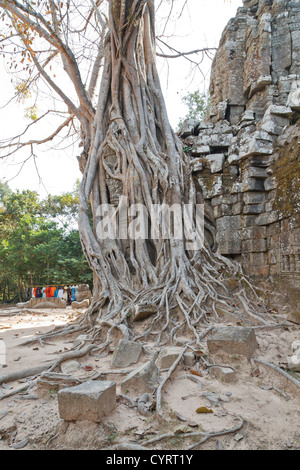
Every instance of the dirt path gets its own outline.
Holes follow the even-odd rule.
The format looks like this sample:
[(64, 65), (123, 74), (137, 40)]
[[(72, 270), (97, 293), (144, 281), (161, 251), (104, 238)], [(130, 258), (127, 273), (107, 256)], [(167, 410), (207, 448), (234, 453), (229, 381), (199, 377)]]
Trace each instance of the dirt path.
[[(213, 357), (216, 364), (229, 364), (236, 372), (236, 380), (228, 384), (210, 374), (201, 361), (195, 365), (201, 385), (189, 379), (190, 368), (180, 364), (163, 390), (163, 409), (166, 420), (157, 420), (154, 416), (146, 417), (140, 415), (124, 401), (120, 400), (115, 411), (101, 424), (85, 422), (66, 423), (58, 416), (57, 389), (34, 387), (29, 394), (21, 393), (4, 398), (5, 394), (25, 384), (27, 379), (0, 385), (0, 450), (15, 449), (104, 449), (115, 445), (120, 441), (135, 442), (143, 446), (146, 441), (167, 432), (173, 436), (155, 443), (149, 449), (187, 449), (202, 438), (188, 436), (192, 432), (217, 432), (234, 427), (243, 420), (243, 425), (239, 431), (210, 439), (201, 445), (201, 449), (251, 450), (262, 449), (300, 449), (300, 391), (295, 385), (275, 371), (262, 365), (255, 369), (244, 357), (218, 353)], [(57, 337), (45, 344), (36, 343), (25, 346), (20, 344), (36, 335), (72, 321), (81, 312), (75, 312), (71, 309), (18, 312), (15, 308), (0, 308), (0, 339), (6, 346), (6, 367), (0, 366), (0, 377), (4, 374), (55, 360), (59, 355), (72, 347), (78, 333), (62, 338)], [(259, 347), (254, 356), (284, 368), (291, 351), (293, 341), (300, 339), (299, 324), (270, 330), (256, 330)], [(111, 352), (97, 356), (88, 355), (69, 365), (72, 376), (76, 378), (90, 378), (95, 372), (111, 370)], [(140, 362), (147, 361), (154, 344), (148, 343)], [(124, 375), (108, 375), (108, 379), (120, 383)], [(213, 413), (201, 414), (195, 412), (200, 407), (207, 407)]]

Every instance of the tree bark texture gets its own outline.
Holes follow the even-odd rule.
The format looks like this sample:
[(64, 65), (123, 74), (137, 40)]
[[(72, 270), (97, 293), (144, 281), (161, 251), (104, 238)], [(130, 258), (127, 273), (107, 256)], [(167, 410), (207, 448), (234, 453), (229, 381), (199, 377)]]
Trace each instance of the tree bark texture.
[[(224, 276), (240, 274), (238, 266), (225, 259), (205, 246), (201, 250), (189, 252), (184, 239), (115, 239), (98, 240), (96, 229), (100, 219), (96, 209), (102, 204), (110, 204), (117, 208), (124, 197), (130, 205), (143, 204), (149, 212), (154, 204), (195, 204), (201, 202), (194, 183), (188, 158), (183, 152), (181, 142), (170, 126), (156, 65), (154, 0), (111, 0), (110, 4), (109, 31), (105, 41), (105, 60), (95, 119), (82, 122), (82, 132), (84, 151), (81, 160), (84, 170), (81, 188), (79, 226), (83, 249), (94, 274), (94, 301), (88, 312), (90, 321), (96, 313), (98, 319), (106, 320), (117, 319), (119, 323), (125, 323), (131, 308), (138, 303), (155, 304), (157, 308), (157, 319), (166, 318), (165, 326), (159, 336), (160, 340), (164, 331), (175, 335), (179, 325), (171, 327), (170, 312), (177, 309), (184, 317), (184, 322), (197, 337), (196, 325), (200, 322), (207, 323), (207, 311), (218, 317), (218, 307), (235, 315), (237, 302), (232, 299), (223, 282)], [(91, 202), (93, 214), (93, 228), (90, 224), (88, 214), (89, 200)], [(243, 310), (248, 309), (246, 300), (242, 305)], [(240, 296), (245, 292), (243, 287)], [(258, 321), (262, 318), (255, 315)]]

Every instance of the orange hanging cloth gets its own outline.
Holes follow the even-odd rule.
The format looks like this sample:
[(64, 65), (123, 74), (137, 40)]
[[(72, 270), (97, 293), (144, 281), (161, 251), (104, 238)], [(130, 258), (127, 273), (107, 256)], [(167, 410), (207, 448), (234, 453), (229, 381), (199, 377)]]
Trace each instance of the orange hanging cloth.
[(56, 288), (57, 287), (51, 287), (50, 290), (50, 297), (54, 297), (55, 292)]

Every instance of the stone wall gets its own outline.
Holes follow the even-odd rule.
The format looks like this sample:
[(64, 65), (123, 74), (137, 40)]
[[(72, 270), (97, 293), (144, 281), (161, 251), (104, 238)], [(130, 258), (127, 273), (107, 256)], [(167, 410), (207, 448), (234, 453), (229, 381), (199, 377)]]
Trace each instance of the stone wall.
[(241, 261), (245, 271), (253, 276), (278, 275), (296, 287), (300, 285), (300, 86), (300, 1), (264, 0), (245, 0), (243, 8), (238, 9), (237, 15), (227, 25), (222, 36), (212, 67), (210, 92), (211, 96), (211, 113), (204, 122), (187, 121), (180, 134), (186, 149), (192, 158), (192, 168), (198, 189), (202, 193), (207, 209), (213, 216), (211, 220), (216, 229), (216, 244), (222, 254)]

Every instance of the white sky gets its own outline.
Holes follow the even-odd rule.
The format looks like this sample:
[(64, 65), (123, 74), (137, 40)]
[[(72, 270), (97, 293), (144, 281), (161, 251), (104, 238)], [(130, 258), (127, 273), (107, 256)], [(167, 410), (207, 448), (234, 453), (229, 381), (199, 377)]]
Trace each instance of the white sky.
[[(15, 156), (0, 162), (0, 180), (8, 182), (11, 189), (29, 189), (39, 192), (43, 198), (47, 193), (58, 194), (72, 190), (77, 178), (81, 178), (76, 157), (81, 152), (77, 149), (54, 150), (39, 146), (35, 147), (36, 161), (41, 179), (39, 177), (32, 159), (25, 163), (20, 174), (16, 176), (20, 169), (20, 162), (24, 161), (29, 155), (29, 149), (20, 152)], [(242, 6), (242, 0), (189, 0), (188, 9), (179, 20), (171, 24), (168, 34), (173, 36), (169, 43), (176, 49), (184, 51), (206, 47), (218, 47), (221, 34), (230, 18), (234, 17), (238, 8)], [(164, 61), (158, 63), (162, 86), (166, 101), (171, 125), (176, 128), (178, 121), (186, 114), (187, 109), (182, 102), (182, 98), (187, 92), (199, 89), (203, 91), (208, 88), (211, 61), (207, 61), (201, 66), (205, 78), (199, 73), (191, 75), (190, 64), (182, 59), (169, 59), (168, 64)], [(0, 93), (0, 141), (5, 137), (12, 136), (21, 131), (30, 122), (24, 119), (24, 105), (14, 103), (5, 108), (2, 108), (13, 94), (13, 89), (10, 76), (6, 74), (0, 61), (1, 84)], [(49, 134), (56, 129), (55, 124), (51, 126), (50, 119), (47, 124), (50, 130)], [(182, 1), (177, 4), (182, 6)], [(40, 138), (39, 134), (34, 138)]]

